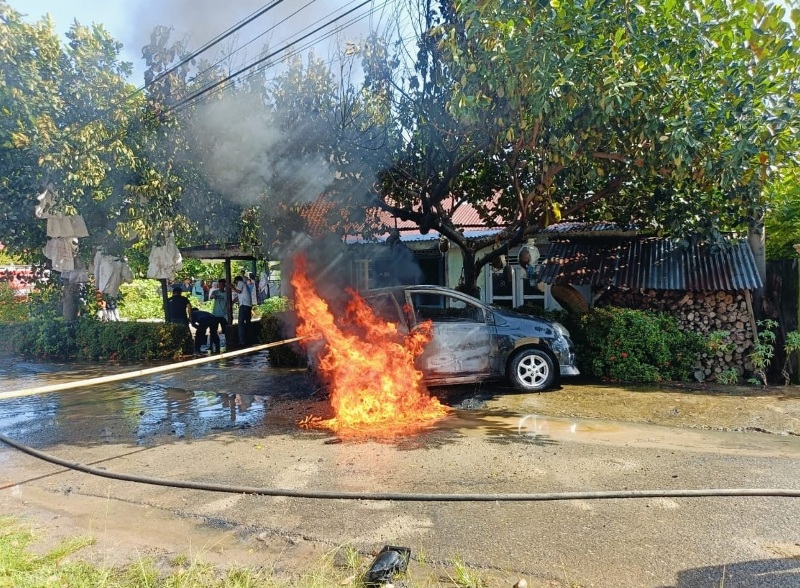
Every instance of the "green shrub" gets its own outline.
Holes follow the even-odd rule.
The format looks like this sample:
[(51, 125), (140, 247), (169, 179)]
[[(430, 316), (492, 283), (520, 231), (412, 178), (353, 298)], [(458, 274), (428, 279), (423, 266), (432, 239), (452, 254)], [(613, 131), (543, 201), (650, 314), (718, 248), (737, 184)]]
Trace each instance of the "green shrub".
[[(306, 356), (300, 349), (297, 343), (276, 346), (268, 349), (268, 353), (271, 367), (305, 367), (307, 364)], [(260, 339), (262, 343), (268, 343), (283, 340), (292, 336), (287, 331), (284, 325), (286, 324), (284, 315), (280, 313), (274, 313), (261, 317), (261, 332)]]
[(673, 317), (655, 312), (616, 308), (596, 309), (580, 318), (583, 328), (575, 336), (579, 366), (584, 374), (618, 381), (633, 382), (655, 382), (665, 380), (686, 380), (705, 347), (705, 341), (699, 334), (681, 330), (677, 321)]
[(164, 319), (164, 313), (163, 300), (160, 281), (154, 280), (136, 279), (132, 283), (120, 285), (119, 313), (121, 317), (132, 321), (146, 319)]
[(92, 318), (84, 318), (70, 323), (59, 320), (31, 320), (26, 322), (0, 325), (0, 351), (19, 354), (24, 356), (51, 359), (114, 360), (144, 363), (155, 360), (173, 359), (184, 353), (192, 352), (193, 345), (188, 329), (180, 325), (159, 323), (115, 322), (101, 322)]
[(0, 322), (5, 323), (9, 323), (25, 321), (29, 318), (28, 301), (24, 298), (18, 297), (14, 295), (14, 291), (8, 283), (4, 282), (0, 282)]
[(291, 308), (291, 304), (289, 298), (276, 296), (267, 299), (261, 304), (256, 306), (253, 313), (263, 317), (285, 312)]
[(15, 353), (30, 357), (50, 359), (67, 359), (74, 358), (76, 354), (74, 325), (58, 319), (35, 319), (24, 322), (0, 325), (0, 349), (7, 353)]
[(94, 320), (84, 320), (77, 323), (76, 336), (77, 358), (82, 359), (101, 360), (115, 360), (133, 362), (147, 362), (160, 359), (172, 359), (183, 353), (192, 352), (193, 346), (189, 332), (184, 326), (167, 323), (111, 322), (102, 322)]

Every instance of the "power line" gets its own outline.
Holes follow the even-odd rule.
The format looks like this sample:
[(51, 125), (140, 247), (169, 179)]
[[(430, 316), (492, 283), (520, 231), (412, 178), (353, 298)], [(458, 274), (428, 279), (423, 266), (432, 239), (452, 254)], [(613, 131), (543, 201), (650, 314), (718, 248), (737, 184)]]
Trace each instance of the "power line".
[[(173, 112), (182, 110), (190, 105), (195, 97), (202, 97), (206, 92), (221, 86), (222, 90), (226, 89), (234, 84), (238, 75), (245, 71), (252, 70), (240, 79), (246, 80), (256, 75), (268, 67), (286, 61), (297, 54), (327, 38), (369, 15), (379, 8), (385, 7), (389, 0), (382, 5), (371, 9), (367, 14), (359, 16), (339, 26), (333, 31), (310, 40), (306, 44), (283, 56), (275, 62), (268, 62), (253, 70), (257, 64), (266, 61), (271, 57), (286, 50), (331, 24), (364, 6), (368, 2), (365, 2), (310, 32), (310, 33), (290, 42), (288, 40), (305, 30), (309, 29), (318, 23), (324, 21), (325, 17), (321, 18), (287, 38), (284, 46), (263, 58), (244, 67), (237, 72), (211, 85), (204, 87), (193, 95), (184, 99), (173, 107), (166, 110), (166, 112)], [(347, 4), (351, 4), (357, 0), (352, 0)]]
[[(378, 10), (384, 8), (389, 4), (389, 0), (386, 0), (383, 4), (372, 9), (366, 14), (354, 18), (347, 22), (340, 25), (334, 30), (329, 32), (324, 35), (312, 40), (288, 53), (275, 62), (267, 63), (253, 69), (253, 66), (249, 66), (250, 71), (245, 75), (238, 79), (238, 81), (245, 81), (257, 75), (263, 71), (268, 67), (285, 62), (307, 49), (324, 40), (344, 30), (353, 24), (371, 15)], [(170, 110), (170, 112), (180, 112), (191, 105), (189, 101), (176, 105), (175, 110)], [(232, 87), (237, 80), (230, 79), (223, 84), (221, 90)], [(325, 63), (329, 66), (339, 58), (334, 58)], [(409, 37), (400, 40), (403, 42), (411, 39), (414, 37)], [(272, 80), (277, 79), (273, 76)]]
[(375, 0), (364, 0), (360, 4), (335, 18), (316, 28), (312, 31), (279, 49), (274, 51), (243, 67), (228, 76), (193, 93), (186, 97), (176, 104), (166, 109), (163, 114), (168, 114), (217, 88), (251, 69), (255, 66), (261, 64), (296, 44), (304, 40), (370, 3)]
[[(272, 31), (282, 24), (302, 11), (318, 0), (311, 0), (305, 4), (305, 5), (275, 24), (240, 46), (235, 49), (221, 58), (213, 64), (196, 74), (195, 78), (199, 77), (213, 69), (224, 61)], [(351, 0), (351, 3), (356, 0)]]
[(201, 47), (182, 59), (175, 65), (162, 72), (136, 91), (140, 91), (162, 79), (188, 63), (209, 49), (235, 33), (262, 16), (286, 0), (275, 0), (270, 4), (266, 5), (205, 44)]

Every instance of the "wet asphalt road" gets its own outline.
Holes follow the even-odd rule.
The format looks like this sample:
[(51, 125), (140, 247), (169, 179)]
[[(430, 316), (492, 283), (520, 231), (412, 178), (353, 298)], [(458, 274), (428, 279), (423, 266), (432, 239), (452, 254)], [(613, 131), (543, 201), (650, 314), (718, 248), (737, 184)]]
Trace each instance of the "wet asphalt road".
[[(303, 371), (271, 371), (263, 357), (236, 359), (137, 380), (0, 403), (0, 432), (60, 457), (120, 472), (166, 478), (289, 489), (425, 493), (518, 493), (637, 489), (728, 488), (800, 488), (800, 437), (708, 431), (594, 420), (555, 418), (531, 411), (537, 398), (512, 397), (504, 387), (449, 391), (443, 399), (458, 408), (430, 430), (412, 436), (341, 442), (328, 432), (298, 428), (297, 421), (307, 415), (325, 416), (327, 405)], [(211, 562), (262, 565), (290, 575), (346, 544), (366, 554), (386, 544), (411, 546), (415, 558), (410, 570), (413, 577), (442, 577), (458, 558), (475, 568), (493, 586), (508, 586), (522, 576), (533, 586), (670, 587), (800, 587), (800, 498), (690, 498), (507, 503), (388, 502), (296, 499), (182, 490), (105, 479), (62, 469), (1, 446), (0, 455), (0, 511), (45, 523), (53, 534), (89, 531), (102, 539), (90, 555), (104, 562), (198, 551)], [(0, 389), (14, 389), (71, 378), (98, 375), (98, 368), (2, 362)]]

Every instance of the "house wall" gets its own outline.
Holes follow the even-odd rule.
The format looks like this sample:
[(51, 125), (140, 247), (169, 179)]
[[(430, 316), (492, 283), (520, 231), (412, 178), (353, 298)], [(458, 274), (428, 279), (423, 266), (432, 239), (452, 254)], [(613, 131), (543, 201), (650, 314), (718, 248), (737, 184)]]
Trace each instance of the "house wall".
[(612, 288), (599, 297), (594, 305), (598, 308), (612, 306), (635, 309), (660, 311), (675, 317), (683, 329), (687, 329), (706, 336), (715, 331), (728, 331), (728, 340), (734, 344), (734, 349), (728, 353), (717, 351), (703, 354), (694, 374), (699, 381), (712, 379), (725, 370), (735, 369), (741, 377), (752, 372), (753, 366), (748, 357), (753, 347), (755, 321), (747, 298), (749, 293), (745, 291), (729, 292), (722, 291), (710, 292), (696, 292), (657, 290), (625, 290)]

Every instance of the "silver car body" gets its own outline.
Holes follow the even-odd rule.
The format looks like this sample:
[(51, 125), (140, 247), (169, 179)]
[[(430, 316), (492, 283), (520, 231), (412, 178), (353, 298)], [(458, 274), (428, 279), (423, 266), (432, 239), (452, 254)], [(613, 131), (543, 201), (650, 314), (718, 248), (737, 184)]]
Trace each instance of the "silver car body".
[(522, 350), (535, 348), (547, 353), (560, 376), (578, 375), (573, 346), (568, 333), (560, 324), (492, 306), (455, 290), (439, 286), (421, 285), (377, 289), (365, 293), (364, 298), (378, 315), (385, 320), (397, 323), (402, 331), (407, 332), (416, 328), (424, 321), (432, 320), (432, 338), (417, 361), (418, 368), (423, 372), (426, 383), (433, 385), (446, 385), (475, 382), (508, 377), (512, 358)]

